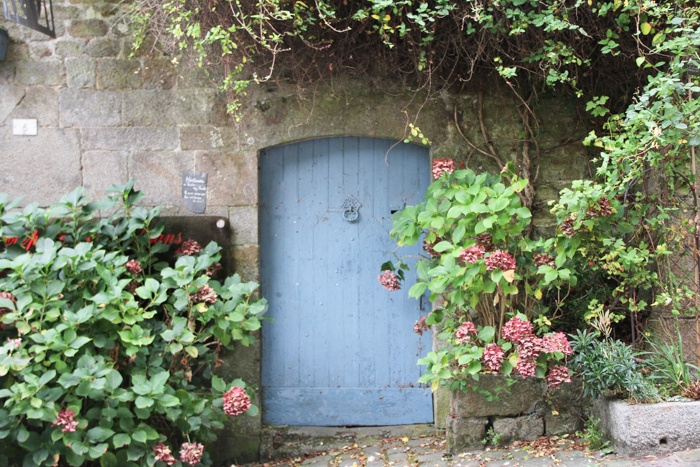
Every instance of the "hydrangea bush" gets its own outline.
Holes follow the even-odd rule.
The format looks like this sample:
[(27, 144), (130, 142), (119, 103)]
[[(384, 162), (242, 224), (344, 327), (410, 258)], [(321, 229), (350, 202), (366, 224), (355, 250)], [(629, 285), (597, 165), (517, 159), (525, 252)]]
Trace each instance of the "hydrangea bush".
[[(267, 303), (256, 297), (257, 284), (244, 282), (236, 275), (218, 280), (220, 248), (213, 242), (203, 248), (194, 241), (184, 242), (178, 253), (168, 253), (169, 245), (156, 241), (165, 226), (155, 221), (160, 209), (149, 210), (135, 205), (144, 195), (133, 188), (133, 181), (123, 186), (111, 186), (105, 201), (89, 202), (80, 187), (46, 210), (32, 204), (19, 211), (17, 200), (8, 203), (6, 195), (0, 195), (0, 236), (5, 239), (5, 250), (0, 254), (1, 326), (0, 369), (0, 464), (38, 466), (99, 464), (103, 466), (154, 465), (211, 465), (211, 456), (206, 451), (229, 418), (257, 414), (250, 389), (242, 380), (227, 381), (215, 373), (222, 364), (220, 353), (237, 342), (249, 346)], [(97, 217), (98, 212), (113, 212), (109, 217)]]
[[(418, 280), (409, 290), (409, 295), (418, 298), (428, 290), (431, 301), (440, 305), (414, 328), (421, 333), (428, 325), (439, 325), (440, 337), (449, 345), (437, 352), (431, 352), (418, 363), (427, 365), (427, 371), (420, 380), (436, 389), (442, 381), (448, 383), (451, 389), (467, 389), (469, 377), (477, 380), (480, 372), (489, 372), (510, 375), (514, 371), (524, 377), (534, 376), (545, 377), (553, 387), (569, 379), (568, 371), (562, 364), (571, 351), (565, 335), (548, 333), (555, 310), (549, 309), (540, 302), (544, 293), (564, 297), (577, 280), (571, 269), (571, 259), (575, 253), (575, 245), (567, 238), (566, 249), (558, 244), (558, 238), (531, 240), (528, 235), (531, 230), (531, 212), (521, 204), (520, 197), (528, 182), (518, 178), (510, 166), (500, 175), (476, 174), (472, 170), (457, 169), (455, 162), (448, 159), (436, 159), (433, 165), (433, 174), (436, 178), (425, 193), (425, 201), (416, 206), (410, 206), (394, 214), (391, 234), (400, 246), (414, 244), (423, 239), (425, 255), (416, 264)], [(402, 258), (381, 265), (380, 283), (389, 290), (398, 290), (402, 273), (407, 267)]]

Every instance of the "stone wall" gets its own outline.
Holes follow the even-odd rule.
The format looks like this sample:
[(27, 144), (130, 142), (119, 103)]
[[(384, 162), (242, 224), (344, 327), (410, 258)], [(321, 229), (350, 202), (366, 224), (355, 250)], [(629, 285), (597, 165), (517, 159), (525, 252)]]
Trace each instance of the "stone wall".
[(532, 441), (542, 436), (557, 436), (574, 433), (583, 428), (583, 422), (587, 417), (589, 402), (583, 395), (581, 381), (575, 379), (570, 383), (563, 383), (560, 388), (548, 390), (546, 381), (542, 378), (532, 378), (512, 377), (513, 383), (509, 386), (505, 377), (498, 375), (479, 375), (478, 390), (457, 391), (452, 393), (451, 410), (447, 417), (447, 449), (451, 454), (471, 449), (483, 448), (482, 441), (486, 439), (489, 431), (492, 439), (498, 439), (499, 445), (508, 445), (515, 441)]
[[(225, 112), (226, 100), (202, 71), (188, 64), (185, 58), (168, 56), (148, 46), (129, 59), (131, 42), (119, 3), (99, 0), (65, 0), (54, 2), (57, 39), (53, 39), (13, 23), (4, 23), (11, 40), (6, 59), (0, 63), (0, 191), (47, 206), (81, 183), (92, 197), (102, 197), (107, 186), (137, 178), (137, 188), (145, 192), (144, 206), (162, 205), (165, 216), (195, 216), (180, 204), (181, 173), (189, 170), (208, 173), (207, 209), (203, 216), (218, 216), (230, 219), (233, 268), (248, 280), (258, 280), (258, 152), (264, 148), (306, 139), (333, 136), (367, 136), (401, 140), (407, 135), (409, 115), (431, 141), (431, 156), (469, 160), (470, 169), (498, 171), (492, 160), (472, 151), (456, 128), (455, 113), (464, 134), (479, 148), (485, 143), (479, 122), (479, 100), (476, 93), (426, 95), (389, 82), (350, 79), (332, 81), (302, 90), (290, 82), (270, 82), (251, 90), (242, 105), (246, 118), (238, 125)], [(540, 117), (539, 142), (542, 152), (538, 172), (536, 207), (541, 207), (573, 179), (588, 176), (588, 156), (578, 140), (584, 132), (570, 103), (551, 100), (536, 109)], [(502, 159), (513, 160), (522, 149), (517, 141), (523, 129), (508, 90), (491, 89), (484, 98), (484, 122)], [(249, 419), (223, 436), (221, 459), (241, 461), (256, 457), (260, 442), (260, 417)], [(229, 372), (244, 376), (249, 383), (260, 383), (260, 348), (255, 346), (239, 352), (228, 363)], [(37, 136), (13, 136), (13, 119), (38, 119)], [(539, 230), (553, 227), (553, 220), (546, 209), (537, 209), (534, 218)]]

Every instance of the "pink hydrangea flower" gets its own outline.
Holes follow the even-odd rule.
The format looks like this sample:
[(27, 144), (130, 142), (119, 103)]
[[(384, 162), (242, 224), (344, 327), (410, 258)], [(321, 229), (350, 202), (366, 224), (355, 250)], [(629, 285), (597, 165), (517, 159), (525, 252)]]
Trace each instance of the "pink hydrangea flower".
[(155, 454), (155, 461), (161, 461), (165, 463), (170, 466), (176, 463), (177, 461), (172, 455), (170, 448), (161, 442), (157, 446), (153, 446), (152, 448)]
[(400, 283), (397, 275), (390, 270), (386, 270), (378, 276), (378, 280), (384, 288), (390, 291), (395, 291), (400, 290)]
[(141, 263), (133, 259), (130, 259), (125, 265), (126, 268), (128, 272), (134, 275), (138, 275), (142, 273), (142, 269), (140, 264)]
[(554, 268), (555, 266), (555, 258), (547, 253), (533, 253), (533, 257), (535, 265), (539, 267), (539, 266), (548, 265)]
[(202, 444), (198, 443), (183, 443), (183, 444), (179, 453), (180, 455), (180, 460), (184, 463), (191, 465), (196, 465), (200, 460), (203, 453), (204, 448)]
[(75, 414), (71, 409), (67, 409), (59, 412), (56, 419), (52, 424), (52, 426), (61, 426), (61, 432), (75, 432), (78, 425), (78, 421), (74, 420)]
[(248, 410), (251, 405), (251, 401), (245, 390), (239, 387), (231, 387), (223, 396), (224, 405), (223, 406), (224, 411), (227, 415), (234, 416), (242, 414)]
[(536, 365), (536, 361), (542, 350), (542, 340), (532, 334), (524, 338), (523, 338), (517, 348), (518, 358), (518, 363), (515, 369), (524, 377), (528, 377), (535, 376)]
[(497, 250), (492, 252), (490, 256), (485, 258), (486, 266), (489, 271), (496, 269), (500, 269), (504, 271), (511, 270), (515, 269), (516, 265), (515, 259), (508, 253), (501, 250)]
[(485, 253), (484, 249), (478, 245), (474, 245), (469, 247), (465, 249), (462, 249), (460, 255), (463, 262), (475, 264), (478, 260), (483, 258)]
[(437, 179), (444, 175), (445, 173), (450, 174), (454, 173), (455, 168), (455, 164), (454, 160), (447, 158), (443, 158), (439, 159), (434, 159), (432, 166), (432, 173), (434, 178)]
[(568, 368), (564, 366), (558, 365), (554, 365), (550, 370), (546, 378), (547, 382), (549, 388), (556, 388), (560, 386), (564, 382), (571, 383), (570, 374)]
[(519, 359), (516, 368), (519, 374), (525, 378), (528, 377), (534, 377), (536, 373), (536, 361), (524, 360)]
[(467, 321), (462, 323), (461, 327), (455, 332), (455, 338), (460, 344), (464, 344), (470, 342), (470, 335), (477, 335), (477, 331), (476, 327), (473, 322)]
[(503, 338), (511, 342), (519, 343), (533, 335), (533, 328), (531, 322), (526, 320), (523, 320), (517, 317), (511, 319), (503, 326), (502, 331)]
[(18, 349), (21, 347), (22, 339), (20, 338), (13, 339), (9, 338), (7, 338), (7, 342), (9, 342), (14, 348)]
[(559, 352), (568, 355), (572, 354), (573, 352), (569, 342), (565, 334), (561, 332), (550, 335), (547, 335), (542, 338), (542, 347), (544, 352), (549, 353)]
[(494, 343), (489, 343), (485, 348), (483, 354), (483, 359), (486, 366), (489, 370), (494, 371), (499, 371), (501, 367), (504, 357), (504, 352), (501, 347)]

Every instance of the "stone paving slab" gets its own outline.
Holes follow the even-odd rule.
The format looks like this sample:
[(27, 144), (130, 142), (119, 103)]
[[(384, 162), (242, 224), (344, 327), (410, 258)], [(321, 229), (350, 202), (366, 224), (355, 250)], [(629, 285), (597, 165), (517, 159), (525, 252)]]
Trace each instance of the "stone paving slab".
[(663, 456), (649, 456), (639, 459), (628, 458), (598, 451), (593, 452), (585, 450), (585, 443), (576, 437), (548, 438), (541, 438), (532, 443), (516, 443), (512, 446), (480, 450), (461, 453), (452, 457), (446, 454), (444, 432), (433, 435), (423, 435), (414, 437), (388, 438), (373, 444), (355, 444), (323, 453), (312, 453), (296, 458), (258, 464), (249, 464), (249, 467), (298, 467), (302, 466), (323, 467), (700, 467), (700, 449), (681, 451)]

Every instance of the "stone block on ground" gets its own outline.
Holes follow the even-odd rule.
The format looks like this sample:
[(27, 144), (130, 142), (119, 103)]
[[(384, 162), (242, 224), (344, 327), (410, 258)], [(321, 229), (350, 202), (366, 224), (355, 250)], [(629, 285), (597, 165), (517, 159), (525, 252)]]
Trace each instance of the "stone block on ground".
[(447, 436), (446, 449), (448, 453), (454, 454), (466, 450), (483, 448), (483, 440), (486, 434), (486, 428), (489, 421), (487, 417), (473, 418), (464, 418), (447, 416)]
[(546, 414), (544, 419), (545, 427), (545, 436), (558, 436), (566, 434), (575, 433), (583, 428), (583, 421), (580, 415), (566, 411), (565, 411), (555, 415), (551, 413)]
[(512, 417), (497, 419), (493, 421), (493, 430), (496, 435), (500, 435), (499, 444), (504, 445), (510, 444), (514, 441), (531, 441), (536, 439), (544, 434), (544, 421), (535, 414), (518, 417)]
[(592, 416), (601, 420), (599, 427), (605, 431), (617, 453), (623, 456), (643, 457), (649, 455), (661, 455), (686, 449), (700, 448), (700, 402), (668, 402), (652, 404), (629, 404), (623, 401), (602, 398), (595, 401), (592, 408)]
[[(508, 387), (504, 377), (500, 375), (480, 375), (479, 381), (474, 383), (478, 385), (479, 391), (453, 391), (453, 405), (455, 413), (462, 417), (481, 417), (494, 416), (498, 417), (515, 416), (534, 412), (538, 403), (542, 401), (547, 390), (545, 380), (541, 378), (525, 378), (515, 377), (515, 383)], [(499, 397), (489, 401), (480, 391), (486, 391)]]

